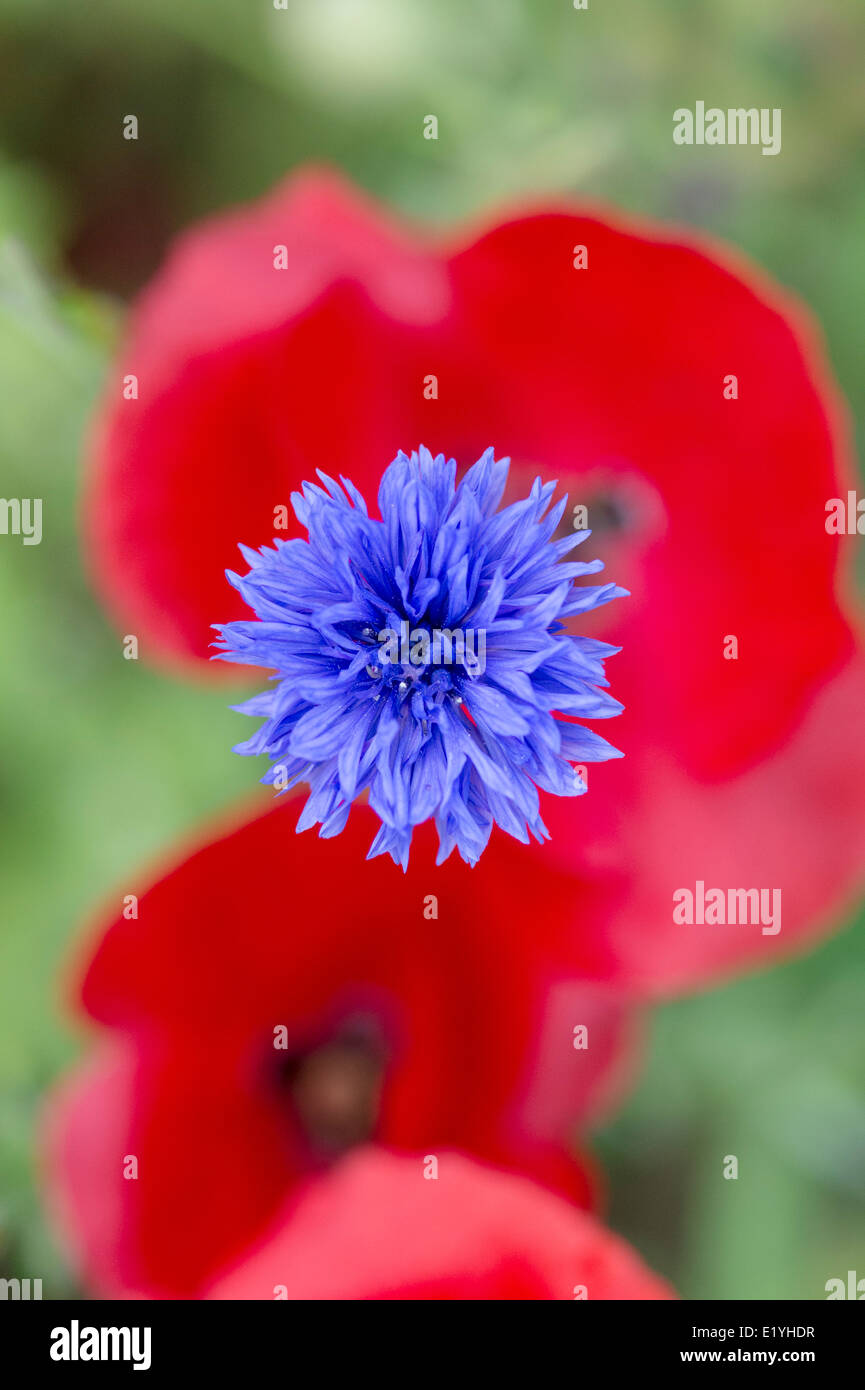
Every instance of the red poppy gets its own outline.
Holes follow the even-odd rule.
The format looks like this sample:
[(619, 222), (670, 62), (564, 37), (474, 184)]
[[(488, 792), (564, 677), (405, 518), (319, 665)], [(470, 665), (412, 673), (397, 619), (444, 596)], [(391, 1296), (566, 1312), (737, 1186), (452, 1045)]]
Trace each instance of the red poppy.
[(454, 1153), (408, 1157), (369, 1147), (351, 1155), (296, 1196), (263, 1242), (207, 1290), (205, 1296), (218, 1299), (397, 1299), (454, 1300), (579, 1299), (662, 1300), (674, 1297), (671, 1288), (644, 1266), (631, 1249), (592, 1218), (524, 1179), (491, 1170)]
[(432, 832), (424, 826), (408, 874), (393, 873), (389, 860), (362, 861), (374, 813), (361, 806), (336, 842), (294, 835), (295, 799), (200, 847), (140, 896), (137, 920), (120, 916), (98, 940), (81, 991), (87, 1014), (111, 1031), (104, 1053), (55, 1100), (50, 1118), (49, 1181), (60, 1221), (86, 1284), (106, 1295), (191, 1296), (265, 1230), (297, 1185), (367, 1139), (427, 1154), (450, 1146), (533, 1177), (581, 1202), (589, 1200), (588, 1172), (568, 1154), (575, 1128), (612, 1099), (627, 1069), (632, 1022), (621, 999), (563, 974), (559, 924), (568, 881), (553, 874), (536, 902), (515, 906), (513, 869), (495, 850), (474, 872), (458, 862), (435, 869)]
[[(752, 268), (679, 232), (572, 209), (541, 210), (445, 242), (402, 229), (331, 173), (302, 173), (254, 207), (215, 219), (183, 237), (134, 314), (121, 372), (111, 381), (88, 495), (87, 526), (99, 588), (148, 656), (205, 658), (213, 622), (241, 616), (241, 602), (223, 580), (239, 543), (269, 543), (292, 490), (318, 468), (346, 474), (369, 495), (395, 450), (425, 443), (467, 464), (489, 444), (513, 457), (515, 487), (522, 472), (558, 478), (595, 530), (580, 556), (596, 553), (633, 596), (593, 615), (596, 633), (624, 647), (614, 666), (614, 691), (627, 707), (615, 730), (625, 761), (591, 770), (589, 797), (541, 802), (552, 844), (512, 851), (530, 879), (558, 865), (575, 880), (570, 899), (572, 968), (657, 993), (684, 986), (788, 948), (836, 919), (860, 886), (865, 850), (865, 732), (856, 712), (865, 691), (865, 663), (844, 602), (848, 541), (825, 531), (825, 503), (853, 486), (847, 426), (812, 326), (799, 308)], [(673, 893), (709, 887), (781, 890), (783, 926), (676, 924)], [(120, 375), (137, 377), (138, 399), (123, 399)]]

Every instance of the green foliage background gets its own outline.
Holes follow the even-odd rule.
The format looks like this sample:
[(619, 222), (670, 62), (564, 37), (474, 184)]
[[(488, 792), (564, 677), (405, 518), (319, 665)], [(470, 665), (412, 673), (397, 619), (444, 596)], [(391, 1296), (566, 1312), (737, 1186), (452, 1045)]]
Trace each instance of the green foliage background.
[[(865, 10), (860, 0), (592, 0), (584, 13), (565, 0), (294, 0), (281, 12), (264, 0), (108, 0), (64, 7), (51, 0), (0, 0), (0, 494), (46, 499), (42, 546), (0, 545), (0, 863), (3, 869), (0, 950), (0, 1261), (4, 1273), (43, 1278), (47, 1297), (73, 1288), (39, 1207), (35, 1134), (43, 1092), (81, 1046), (60, 999), (81, 924), (106, 896), (116, 900), (138, 868), (249, 787), (249, 770), (228, 751), (238, 732), (226, 695), (120, 659), (120, 641), (87, 588), (76, 531), (85, 427), (127, 299), (154, 269), (173, 231), (209, 211), (257, 195), (299, 161), (327, 159), (409, 214), (437, 221), (461, 217), (501, 198), (564, 191), (705, 227), (740, 245), (815, 308), (863, 441), (862, 290), (865, 267), (865, 107), (861, 95)], [(865, 1267), (865, 1053), (862, 1017), (865, 933), (852, 929), (795, 963), (659, 1009), (651, 1023), (642, 1083), (597, 1140), (610, 1177), (611, 1219), (688, 1298), (822, 1298), (826, 1279)], [(783, 108), (783, 153), (773, 160), (747, 148), (683, 149), (672, 146), (672, 110), (695, 103)], [(122, 116), (139, 116), (139, 142), (121, 140)], [(739, 1182), (721, 1180), (722, 1157), (739, 1155)], [(420, 138), (425, 114), (439, 116), (439, 142)]]

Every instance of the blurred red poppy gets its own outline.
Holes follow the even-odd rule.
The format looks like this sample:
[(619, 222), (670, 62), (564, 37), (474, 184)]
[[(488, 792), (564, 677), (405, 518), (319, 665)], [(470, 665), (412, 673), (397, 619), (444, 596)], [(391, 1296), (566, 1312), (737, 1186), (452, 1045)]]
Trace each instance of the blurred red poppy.
[(368, 1148), (355, 1153), (297, 1195), (264, 1240), (204, 1293), (214, 1299), (539, 1300), (663, 1300), (675, 1297), (668, 1285), (644, 1266), (631, 1249), (592, 1218), (524, 1179), (491, 1170), (456, 1154), (398, 1156), (382, 1149)]
[[(350, 476), (368, 495), (397, 448), (426, 443), (468, 464), (489, 444), (512, 457), (515, 488), (526, 473), (558, 478), (595, 531), (580, 555), (599, 554), (633, 598), (594, 614), (592, 631), (624, 647), (615, 665), (615, 691), (627, 707), (615, 730), (626, 761), (592, 770), (588, 798), (541, 801), (552, 844), (513, 851), (528, 878), (560, 867), (573, 876), (571, 968), (647, 992), (667, 993), (786, 950), (835, 921), (861, 885), (865, 848), (865, 732), (857, 714), (865, 689), (862, 649), (845, 604), (847, 539), (825, 532), (825, 503), (852, 485), (848, 430), (814, 330), (799, 308), (751, 267), (678, 231), (565, 208), (530, 212), (448, 242), (408, 232), (332, 174), (307, 171), (257, 205), (217, 218), (183, 237), (133, 315), (120, 375), (113, 376), (101, 422), (85, 513), (98, 587), (147, 657), (205, 658), (213, 623), (242, 615), (222, 572), (236, 563), (236, 545), (269, 543), (294, 490), (319, 467)], [(673, 921), (673, 892), (700, 881), (782, 891), (783, 929), (765, 934), (759, 923), (681, 926)]]
[(452, 1147), (532, 1177), (582, 1203), (590, 1200), (591, 1172), (571, 1155), (577, 1129), (614, 1098), (627, 1073), (635, 1023), (622, 997), (568, 977), (560, 968), (567, 878), (552, 873), (537, 896), (516, 899), (512, 857), (495, 848), (474, 871), (459, 862), (435, 869), (432, 828), (424, 826), (408, 874), (393, 873), (389, 860), (362, 861), (373, 813), (361, 806), (336, 842), (294, 835), (295, 797), (203, 845), (140, 895), (137, 920), (119, 916), (98, 939), (81, 994), (87, 1014), (110, 1030), (103, 1052), (51, 1104), (48, 1141), (48, 1184), (60, 1223), (86, 1285), (105, 1295), (190, 1296), (261, 1234), (297, 1187), (367, 1140), (426, 1153)]

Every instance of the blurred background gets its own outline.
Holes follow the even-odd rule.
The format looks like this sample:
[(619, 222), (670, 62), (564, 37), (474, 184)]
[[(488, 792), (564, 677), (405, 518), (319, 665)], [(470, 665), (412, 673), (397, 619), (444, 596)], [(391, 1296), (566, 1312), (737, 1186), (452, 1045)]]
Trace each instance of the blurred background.
[[(0, 0), (0, 495), (45, 498), (42, 545), (0, 544), (0, 903), (0, 1274), (43, 1277), (45, 1298), (75, 1291), (38, 1205), (34, 1134), (42, 1094), (83, 1042), (60, 1002), (61, 971), (82, 921), (136, 869), (249, 787), (249, 768), (228, 751), (239, 734), (228, 691), (178, 681), (119, 658), (120, 636), (108, 626), (83, 577), (76, 528), (84, 430), (129, 299), (153, 271), (176, 230), (209, 212), (261, 194), (297, 162), (326, 159), (407, 214), (434, 221), (457, 219), (505, 198), (562, 191), (706, 228), (736, 243), (810, 303), (823, 325), (832, 362), (856, 417), (861, 458), (865, 432), (862, 288), (865, 271), (865, 5), (856, 0), (593, 0), (585, 12), (562, 0), (289, 0), (282, 11), (269, 0), (98, 0), (72, 7), (46, 0)], [(852, 929), (795, 963), (662, 1008), (651, 1018), (644, 1071), (627, 1104), (596, 1138), (609, 1178), (611, 1222), (688, 1298), (823, 1298), (826, 1279), (865, 1272), (865, 931)], [(783, 108), (783, 153), (774, 159), (737, 147), (702, 150), (672, 145), (672, 111), (703, 98), (708, 105)], [(745, 1181), (718, 1181), (724, 1154), (737, 1154)], [(424, 115), (438, 115), (439, 141), (421, 139)], [(138, 115), (139, 141), (122, 139), (123, 115)]]

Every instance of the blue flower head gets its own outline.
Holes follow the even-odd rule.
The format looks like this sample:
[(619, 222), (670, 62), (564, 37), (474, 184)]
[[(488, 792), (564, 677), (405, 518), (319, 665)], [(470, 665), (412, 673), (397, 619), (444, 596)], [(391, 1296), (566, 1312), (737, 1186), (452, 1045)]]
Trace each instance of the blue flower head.
[(564, 631), (563, 621), (626, 593), (615, 585), (589, 586), (573, 582), (604, 567), (601, 561), (566, 562), (561, 558), (589, 534), (588, 530), (554, 540), (567, 498), (549, 510), (555, 484), (536, 480), (526, 498), (498, 510), (510, 465), (488, 449), (456, 485), (456, 463), (423, 448), (409, 457), (400, 452), (382, 476), (378, 497), (380, 520), (369, 516), (364, 499), (350, 481), (319, 474), (322, 486), (306, 483), (291, 501), (309, 539), (274, 540), (274, 548), (240, 549), (251, 568), (246, 575), (227, 574), (256, 617), (219, 626), (218, 655), (225, 660), (274, 669), (274, 687), (236, 708), (266, 721), (236, 752), (270, 757), (272, 764), (262, 780), (282, 790), (303, 781), (312, 787), (296, 829), (320, 823), (320, 836), (335, 836), (344, 828), (352, 801), (364, 791), (381, 822), (368, 857), (387, 852), (405, 869), (414, 827), (433, 816), (439, 835), (439, 864), (456, 848), (470, 865), (480, 858), (495, 823), (523, 843), (550, 838), (539, 813), (538, 788), (567, 797), (587, 790), (572, 764), (622, 756), (601, 737), (566, 717), (602, 718), (618, 714), (622, 707), (605, 691), (604, 659), (619, 648)]

